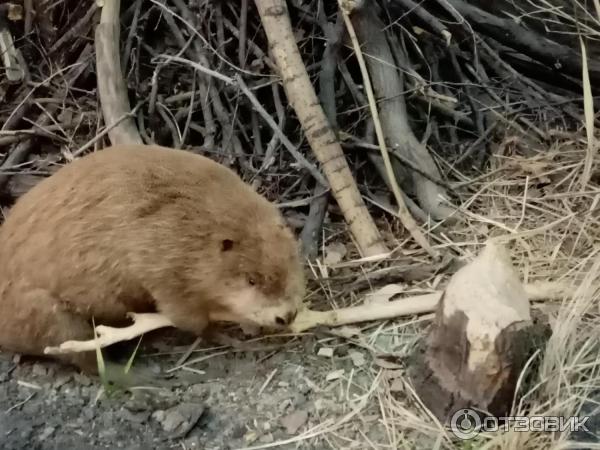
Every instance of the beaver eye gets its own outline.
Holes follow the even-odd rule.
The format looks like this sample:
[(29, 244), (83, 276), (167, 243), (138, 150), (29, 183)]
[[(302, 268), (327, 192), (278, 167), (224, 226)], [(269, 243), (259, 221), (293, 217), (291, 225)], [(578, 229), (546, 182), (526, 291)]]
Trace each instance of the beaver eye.
[(255, 279), (251, 277), (248, 278), (248, 283), (253, 286), (256, 284)]
[(222, 245), (221, 247), (222, 251), (228, 251), (232, 249), (233, 245), (233, 241), (229, 239), (226, 239), (222, 241)]

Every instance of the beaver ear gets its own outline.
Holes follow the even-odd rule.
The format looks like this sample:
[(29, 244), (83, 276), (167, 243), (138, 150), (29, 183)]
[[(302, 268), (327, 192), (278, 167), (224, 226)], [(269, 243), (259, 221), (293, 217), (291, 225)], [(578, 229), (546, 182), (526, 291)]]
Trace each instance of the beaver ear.
[(228, 239), (224, 239), (221, 244), (221, 249), (223, 252), (231, 250), (233, 248), (233, 244), (234, 244), (233, 240)]

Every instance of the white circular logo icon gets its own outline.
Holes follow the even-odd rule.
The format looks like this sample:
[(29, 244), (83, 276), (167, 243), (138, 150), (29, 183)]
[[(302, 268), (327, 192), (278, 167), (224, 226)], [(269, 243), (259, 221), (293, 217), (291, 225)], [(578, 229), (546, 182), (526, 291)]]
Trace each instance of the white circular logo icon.
[(481, 420), (478, 414), (473, 409), (460, 409), (453, 414), (450, 423), (450, 427), (453, 434), (460, 439), (465, 440), (473, 438), (479, 434), (481, 427)]

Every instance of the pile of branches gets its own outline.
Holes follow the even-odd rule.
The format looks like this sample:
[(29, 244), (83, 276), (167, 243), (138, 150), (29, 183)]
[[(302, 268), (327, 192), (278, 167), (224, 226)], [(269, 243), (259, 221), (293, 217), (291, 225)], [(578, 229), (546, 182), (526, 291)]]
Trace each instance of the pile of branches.
[(582, 127), (585, 97), (592, 108), (597, 102), (585, 90), (600, 82), (597, 38), (600, 34), (600, 13), (593, 6), (560, 0), (505, 0), (490, 2), (474, 0), (342, 0), (240, 0), (236, 2), (177, 0), (137, 0), (130, 2), (83, 0), (13, 0), (0, 6), (0, 43), (3, 67), (0, 73), (0, 200), (7, 205), (64, 162), (111, 143), (128, 142), (153, 143), (204, 154), (234, 168), (259, 191), (280, 204), (301, 234), (307, 256), (315, 256), (326, 212), (345, 220), (361, 254), (372, 255), (389, 251), (373, 218), (396, 216), (419, 245), (435, 255), (419, 225), (430, 221), (453, 222), (460, 199), (454, 182), (484, 171), (490, 155), (490, 143), (511, 134), (530, 141), (548, 142), (563, 130)]

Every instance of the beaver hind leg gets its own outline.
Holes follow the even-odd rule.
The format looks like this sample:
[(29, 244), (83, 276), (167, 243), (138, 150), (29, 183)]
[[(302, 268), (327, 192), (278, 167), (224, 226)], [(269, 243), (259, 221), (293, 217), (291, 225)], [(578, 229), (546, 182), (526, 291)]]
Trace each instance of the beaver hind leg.
[[(37, 289), (17, 292), (13, 289), (11, 293), (4, 293), (0, 301), (0, 349), (31, 356), (35, 356), (49, 358), (43, 353), (46, 346), (57, 346), (68, 340), (84, 340), (93, 338), (93, 329), (84, 317), (68, 310), (65, 306), (48, 291), (41, 289)], [(96, 355), (94, 351), (59, 355), (53, 355), (52, 357), (67, 364), (76, 366), (83, 371), (92, 374), (97, 373), (97, 366)]]

